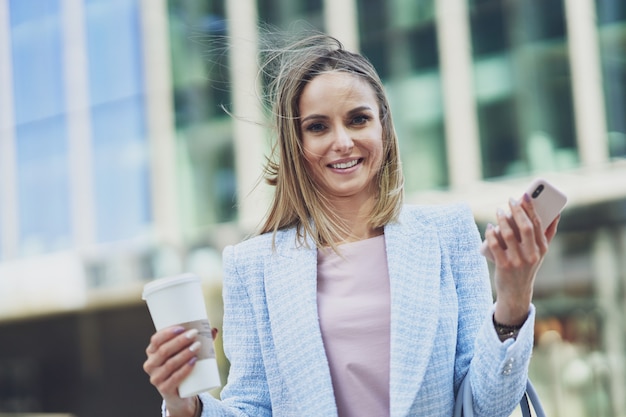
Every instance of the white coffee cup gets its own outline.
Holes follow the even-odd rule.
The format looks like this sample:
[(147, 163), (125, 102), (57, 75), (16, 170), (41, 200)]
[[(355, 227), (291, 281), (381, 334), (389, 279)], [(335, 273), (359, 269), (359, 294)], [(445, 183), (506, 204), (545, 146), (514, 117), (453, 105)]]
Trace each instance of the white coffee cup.
[(178, 325), (190, 329), (194, 328), (198, 330), (197, 340), (201, 342), (201, 346), (198, 351), (197, 360), (191, 373), (178, 387), (180, 396), (184, 398), (193, 396), (221, 385), (220, 377), (214, 350), (211, 328), (208, 320), (200, 278), (192, 273), (186, 273), (177, 276), (162, 278), (147, 283), (144, 287), (142, 297), (146, 302), (154, 324), (157, 331), (167, 327)]

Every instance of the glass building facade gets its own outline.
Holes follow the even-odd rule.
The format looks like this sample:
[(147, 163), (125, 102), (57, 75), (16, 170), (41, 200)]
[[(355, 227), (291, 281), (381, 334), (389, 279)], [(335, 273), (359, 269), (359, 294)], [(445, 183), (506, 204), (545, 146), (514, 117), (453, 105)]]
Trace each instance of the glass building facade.
[(149, 173), (149, 147), (145, 117), (145, 96), (143, 54), (140, 27), (139, 1), (115, 0), (88, 0), (84, 2), (85, 11), (84, 20), (86, 36), (88, 91), (91, 129), (92, 167), (97, 242), (108, 242), (129, 239), (146, 232), (152, 220), (148, 177)]
[[(254, 85), (254, 51), (265, 26), (288, 31), (311, 27), (330, 33), (369, 58), (380, 73), (388, 93), (400, 142), (408, 202), (469, 201), (481, 230), (502, 203), (535, 176), (547, 176), (571, 195), (559, 232), (537, 280), (535, 299), (538, 315), (531, 375), (551, 416), (626, 416), (626, 334), (624, 330), (626, 281), (626, 5), (623, 0), (216, 0), (201, 2), (178, 0), (0, 0), (0, 325), (53, 312), (89, 310), (104, 293), (107, 307), (140, 303), (138, 288), (150, 278), (191, 270), (219, 287), (220, 248), (241, 239), (263, 216), (266, 208), (247, 194), (259, 178), (271, 132), (262, 128), (264, 117)], [(39, 362), (14, 362), (0, 350), (0, 385), (11, 386), (8, 363), (26, 363), (34, 370)], [(0, 391), (0, 411), (47, 411), (44, 399), (37, 410), (1, 408), (10, 402)], [(249, 56), (236, 53), (242, 45), (254, 50)]]
[(570, 73), (563, 2), (550, 0), (541, 4), (536, 1), (503, 2), (499, 1), (471, 1), (471, 17), (473, 61), (478, 118), (480, 129), (484, 177), (494, 177), (522, 174), (545, 170), (561, 170), (575, 167), (579, 164), (575, 140), (574, 114), (572, 100), (572, 79)]
[(63, 33), (59, 1), (41, 3), (40, 7), (34, 7), (28, 2), (12, 1), (9, 5), (11, 10), (10, 19), (14, 105), (17, 178), (17, 203), (20, 208), (19, 224), (20, 252), (25, 254), (38, 253), (72, 246), (68, 157), (66, 95), (63, 88), (64, 82), (62, 55)]
[(614, 158), (622, 158), (626, 156), (626, 97), (626, 63), (623, 57), (626, 50), (626, 36), (624, 29), (626, 18), (626, 6), (624, 2), (605, 0), (595, 0), (597, 18), (600, 61), (602, 72), (602, 88), (605, 93), (604, 101), (607, 112), (607, 126), (610, 155)]
[(430, 0), (418, 2), (396, 0), (389, 2), (358, 0), (360, 51), (372, 61), (386, 85), (393, 111), (403, 159), (407, 192), (447, 186), (449, 182), (446, 149), (443, 98), (434, 1)]
[[(147, 186), (149, 152), (144, 117), (144, 84), (139, 10), (137, 1), (86, 1), (83, 6), (84, 29), (86, 91), (76, 93), (78, 80), (71, 78), (73, 62), (67, 62), (75, 46), (68, 37), (67, 22), (73, 15), (63, 10), (61, 1), (27, 1), (8, 1), (12, 84), (17, 200), (18, 250), (14, 255), (29, 256), (77, 247), (72, 217), (82, 215), (73, 211), (72, 194), (79, 191), (72, 188), (72, 176), (86, 175), (92, 178), (95, 212), (91, 214), (95, 219), (94, 243), (129, 239), (145, 232), (151, 221), (149, 190)], [(79, 157), (92, 158), (89, 171), (75, 172), (72, 167), (73, 137), (77, 123), (85, 122), (89, 128), (80, 132), (87, 136), (79, 140), (89, 141), (91, 152)], [(76, 94), (87, 96), (82, 108), (75, 107)]]
[(236, 216), (236, 207), (232, 124), (226, 111), (231, 107), (232, 100), (230, 96), (230, 77), (228, 69), (228, 46), (225, 41), (227, 26), (223, 1), (202, 2), (170, 1), (168, 5), (176, 136), (177, 160), (180, 175), (180, 199), (184, 229), (188, 235), (194, 235), (194, 231), (215, 224), (234, 220)]

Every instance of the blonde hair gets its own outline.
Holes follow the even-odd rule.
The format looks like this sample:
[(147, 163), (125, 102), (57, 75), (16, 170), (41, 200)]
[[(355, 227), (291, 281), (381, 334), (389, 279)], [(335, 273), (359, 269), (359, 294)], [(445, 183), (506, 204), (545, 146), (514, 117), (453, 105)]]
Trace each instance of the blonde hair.
[(380, 111), (379, 116), (383, 132), (383, 163), (376, 177), (378, 194), (368, 222), (370, 227), (379, 228), (397, 219), (403, 200), (403, 179), (397, 138), (392, 121), (390, 109), (381, 80), (372, 64), (361, 55), (347, 51), (337, 39), (321, 33), (314, 33), (283, 48), (265, 51), (264, 63), (261, 67), (261, 73), (267, 84), (267, 98), (270, 105), (276, 137), (271, 153), (265, 168), (265, 180), (276, 187), (272, 203), (259, 233), (275, 232), (281, 229), (297, 227), (298, 244), (306, 244), (307, 237), (312, 238), (317, 247), (329, 245), (336, 249), (336, 243), (349, 233), (348, 228), (335, 216), (328, 202), (306, 170), (302, 148), (299, 105), (299, 101), (306, 84), (319, 74), (331, 71), (342, 71), (359, 77), (370, 85), (375, 93)]

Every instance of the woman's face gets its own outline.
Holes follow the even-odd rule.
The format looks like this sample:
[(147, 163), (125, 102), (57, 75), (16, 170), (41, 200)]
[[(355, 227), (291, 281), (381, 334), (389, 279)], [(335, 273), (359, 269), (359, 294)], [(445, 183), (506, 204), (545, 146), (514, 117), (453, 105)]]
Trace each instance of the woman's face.
[(328, 197), (333, 200), (349, 198), (361, 203), (374, 196), (376, 191), (375, 176), (382, 166), (383, 150), (382, 127), (379, 116), (379, 105), (373, 88), (362, 78), (348, 73), (336, 71), (318, 75), (305, 86), (299, 101), (300, 121), (304, 153), (307, 169), (313, 180)]

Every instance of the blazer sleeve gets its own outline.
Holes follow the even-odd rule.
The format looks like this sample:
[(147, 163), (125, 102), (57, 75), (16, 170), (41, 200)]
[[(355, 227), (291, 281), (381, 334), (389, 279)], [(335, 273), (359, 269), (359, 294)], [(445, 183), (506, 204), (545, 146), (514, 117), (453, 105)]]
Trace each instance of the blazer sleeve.
[(464, 376), (468, 376), (473, 395), (474, 410), (476, 415), (509, 416), (520, 401), (525, 390), (533, 344), (534, 306), (530, 309), (528, 317), (516, 340), (512, 339), (501, 342), (496, 334), (492, 320), (494, 308), (489, 272), (485, 258), (479, 252), (481, 240), (471, 210), (467, 206), (459, 215), (450, 249), (450, 263), (456, 281), (459, 310), (459, 322), (455, 371), (455, 393)]
[(225, 352), (231, 363), (229, 372), (228, 381), (221, 393), (221, 402), (207, 394), (200, 395), (203, 405), (202, 417), (210, 417), (225, 416), (229, 417), (260, 416), (272, 416), (269, 392), (261, 352), (259, 336), (253, 318), (255, 314), (247, 288), (238, 269), (239, 265), (237, 259), (237, 246), (229, 246), (223, 251), (224, 274), (223, 286), (224, 312), (223, 332)]

